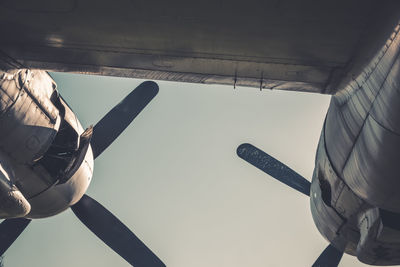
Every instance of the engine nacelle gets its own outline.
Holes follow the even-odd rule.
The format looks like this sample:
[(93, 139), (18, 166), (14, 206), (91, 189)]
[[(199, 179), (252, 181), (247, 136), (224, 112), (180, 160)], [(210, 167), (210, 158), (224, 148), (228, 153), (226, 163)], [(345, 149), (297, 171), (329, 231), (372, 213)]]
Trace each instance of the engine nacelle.
[(398, 191), (400, 166), (398, 162), (400, 155), (400, 86), (400, 41), (399, 26), (382, 49), (360, 75), (332, 98), (322, 132), (316, 158), (316, 164), (311, 189), (311, 207), (313, 218), (321, 234), (337, 248), (355, 256), (362, 262), (373, 265), (400, 265), (400, 195)]
[[(93, 155), (90, 145), (92, 127), (85, 131), (74, 113), (58, 94), (55, 83), (45, 71), (21, 69), (4, 73), (0, 72), (0, 159), (9, 162), (9, 169), (12, 173), (4, 170), (0, 180), (0, 217), (7, 218), (13, 217), (40, 218), (51, 216), (61, 212), (77, 202), (85, 192), (91, 180), (93, 172)], [(1, 205), (5, 206), (2, 214)]]
[(400, 214), (400, 195), (398, 191), (400, 184), (399, 174), (400, 170), (399, 160), (400, 156), (400, 62), (399, 56), (400, 50), (400, 27), (396, 27), (395, 31), (381, 50), (373, 59), (363, 72), (345, 88), (332, 97), (325, 124), (325, 141), (327, 153), (336, 172), (353, 192), (366, 202), (376, 207)]

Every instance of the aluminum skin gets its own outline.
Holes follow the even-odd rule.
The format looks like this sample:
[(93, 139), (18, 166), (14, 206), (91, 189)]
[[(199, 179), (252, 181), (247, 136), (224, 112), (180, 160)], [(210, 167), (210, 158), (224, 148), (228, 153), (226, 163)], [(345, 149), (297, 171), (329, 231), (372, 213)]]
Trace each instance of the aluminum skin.
[(8, 195), (0, 206), (0, 218), (13, 218), (17, 217), (34, 218), (41, 218), (51, 216), (61, 212), (77, 202), (84, 194), (91, 180), (93, 169), (93, 156), (90, 144), (83, 136), (84, 130), (73, 112), (60, 97), (56, 89), (56, 84), (45, 71), (37, 70), (19, 69), (1, 73), (0, 81), (0, 162), (3, 166), (0, 184), (1, 197)]

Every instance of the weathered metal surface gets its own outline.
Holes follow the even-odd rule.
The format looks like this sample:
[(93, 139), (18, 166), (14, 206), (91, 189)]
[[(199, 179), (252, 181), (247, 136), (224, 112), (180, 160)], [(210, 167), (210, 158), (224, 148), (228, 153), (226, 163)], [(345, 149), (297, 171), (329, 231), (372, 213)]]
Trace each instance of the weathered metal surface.
[(67, 180), (62, 183), (59, 183), (52, 187), (29, 199), (32, 208), (30, 213), (26, 216), (29, 218), (42, 218), (51, 216), (60, 213), (79, 201), (86, 191), (91, 181), (93, 174), (93, 167), (94, 165), (92, 149), (89, 145), (82, 156), (84, 158), (78, 161), (82, 164), (73, 170), (75, 171)]
[(400, 264), (400, 210), (399, 179), (400, 167), (398, 163), (400, 142), (400, 70), (400, 40), (399, 27), (398, 25), (384, 46), (371, 61), (362, 74), (333, 96), (322, 132), (316, 159), (316, 167), (311, 188), (311, 208), (314, 220), (321, 234), (338, 248), (357, 257), (362, 262), (374, 265), (393, 265)]
[(318, 229), (324, 237), (336, 247), (345, 252), (352, 255), (356, 255), (356, 250), (359, 239), (358, 218), (359, 213), (363, 212), (367, 204), (350, 190), (350, 189), (336, 173), (333, 168), (327, 154), (324, 136), (322, 133), (321, 135), (316, 157), (316, 165), (313, 176), (310, 197), (310, 203), (313, 219)]
[(12, 74), (12, 79), (4, 77), (0, 82), (0, 98), (5, 100), (1, 102), (7, 103), (0, 114), (0, 149), (16, 161), (22, 164), (28, 163), (32, 163), (40, 158), (48, 148), (53, 140), (58, 130), (60, 123), (60, 119), (57, 120), (58, 116), (58, 110), (50, 100), (50, 97), (53, 91), (53, 82), (49, 76), (42, 71), (37, 71), (21, 70), (16, 72), (10, 73), (8, 75)]
[(165, 1), (158, 0), (112, 1), (82, 1), (68, 0), (58, 1), (56, 6), (51, 0), (43, 0), (32, 2), (26, 0), (6, 1), (0, 3), (0, 24), (2, 31), (0, 41), (0, 66), (4, 69), (30, 67), (53, 70), (176, 81), (227, 85), (326, 93), (333, 93), (355, 75), (360, 74), (369, 60), (383, 44), (399, 17), (400, 2), (391, 0), (383, 1), (373, 0), (361, 1), (353, 0), (326, 1), (304, 0), (267, 0), (233, 1), (225, 0), (185, 1), (181, 0)]
[[(12, 173), (4, 172), (1, 177), (9, 177), (9, 183), (0, 183), (0, 196), (3, 200), (0, 206), (0, 217), (10, 217), (27, 216), (31, 218), (46, 217), (61, 212), (77, 201), (85, 192), (90, 182), (93, 170), (93, 158), (89, 141), (80, 144), (80, 136), (83, 132), (83, 128), (70, 108), (59, 98), (54, 81), (45, 71), (20, 69), (0, 74), (0, 164), (8, 161), (8, 166)], [(14, 207), (15, 211), (6, 209), (14, 202), (20, 205), (23, 210)]]
[(400, 110), (400, 60), (399, 56), (400, 50), (400, 34), (398, 34), (399, 27), (396, 27), (395, 32), (384, 47), (378, 54), (367, 68), (364, 74), (358, 78), (345, 89), (332, 98), (326, 121), (325, 136), (328, 155), (336, 172), (357, 195), (372, 205), (395, 212), (400, 212), (400, 196), (397, 191), (397, 187), (400, 183), (398, 178), (399, 170), (398, 157), (399, 159), (400, 133), (399, 129), (400, 121), (400, 113), (395, 111)]

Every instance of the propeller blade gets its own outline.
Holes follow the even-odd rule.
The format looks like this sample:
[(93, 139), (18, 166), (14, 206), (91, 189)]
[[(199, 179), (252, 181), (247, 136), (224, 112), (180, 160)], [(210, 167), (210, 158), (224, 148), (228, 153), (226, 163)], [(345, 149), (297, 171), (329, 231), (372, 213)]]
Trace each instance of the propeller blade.
[(336, 267), (338, 266), (343, 255), (343, 252), (340, 251), (330, 244), (322, 253), (318, 258), (314, 264), (313, 263), (312, 267)]
[(24, 230), (28, 225), (31, 221), (30, 219), (18, 218), (14, 218), (16, 219), (7, 219), (3, 221), (0, 225), (0, 256), (4, 254), (4, 252), (8, 249)]
[(159, 90), (158, 86), (155, 82), (147, 81), (141, 84), (126, 97), (116, 106), (103, 117), (94, 127), (93, 132), (93, 136), (91, 141), (94, 157), (95, 158), (99, 156), (127, 127), (134, 119), (145, 107), (157, 94)]
[(308, 196), (310, 195), (310, 182), (306, 179), (279, 161), (259, 149), (248, 143), (245, 143), (240, 145), (237, 149), (237, 154), (238, 156), (254, 166), (268, 174), (274, 178), (298, 191)]
[(76, 216), (98, 237), (111, 248), (129, 263), (136, 267), (152, 267), (165, 266), (165, 264), (141, 241), (120, 221), (110, 212), (104, 207), (96, 201), (85, 194), (81, 199), (81, 200), (71, 207)]

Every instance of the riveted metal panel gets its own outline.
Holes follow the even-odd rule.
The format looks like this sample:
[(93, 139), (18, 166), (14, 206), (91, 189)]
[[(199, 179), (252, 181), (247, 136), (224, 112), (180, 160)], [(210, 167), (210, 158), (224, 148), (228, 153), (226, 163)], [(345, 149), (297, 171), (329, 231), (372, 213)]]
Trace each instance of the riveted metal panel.
[(377, 56), (373, 59), (363, 75), (359, 76), (353, 83), (348, 85), (348, 89), (333, 97), (327, 116), (325, 132), (327, 152), (336, 171), (356, 194), (370, 204), (392, 211), (400, 212), (400, 199), (397, 195), (395, 190), (400, 184), (397, 178), (400, 171), (397, 161), (400, 156), (398, 149), (400, 145), (400, 74), (400, 60), (399, 56), (400, 50), (400, 38), (397, 27), (393, 34)]
[(395, 212), (400, 212), (400, 197), (398, 190), (400, 183), (399, 177), (400, 167), (398, 161), (400, 157), (400, 136), (389, 131), (376, 122), (372, 117), (368, 117), (365, 123), (363, 130), (357, 140), (345, 168), (343, 172), (344, 178), (346, 182), (355, 193), (371, 204)]
[(398, 57), (393, 66), (391, 71), (387, 77), (384, 84), (382, 89), (375, 102), (373, 108), (371, 112), (371, 116), (381, 125), (388, 130), (400, 135), (400, 74), (400, 60)]
[[(377, 0), (347, 0), (326, 1), (304, 0), (250, 0), (246, 1), (214, 0), (191, 1), (177, 0), (166, 1), (160, 0), (111, 1), (97, 0), (81, 1), (70, 9), (54, 8), (55, 4), (48, 0), (37, 0), (34, 4), (25, 0), (12, 1), (6, 0), (0, 10), (2, 33), (4, 37), (0, 41), (0, 69), (22, 64), (28, 67), (65, 71), (187, 82), (212, 83), (325, 93), (332, 93), (342, 86), (335, 86), (344, 80), (344, 84), (363, 71), (366, 63), (382, 46), (399, 18), (399, 1), (388, 0), (384, 2)], [(57, 6), (71, 7), (70, 0), (62, 0)]]
[(16, 100), (18, 96), (20, 91), (18, 85), (18, 81), (16, 73), (16, 71), (12, 71), (8, 73), (6, 72), (0, 72), (0, 115), (6, 111), (11, 105), (13, 105)]
[(330, 160), (327, 156), (323, 131), (322, 132), (318, 147), (316, 159), (316, 165), (312, 181), (311, 206), (313, 218), (318, 228), (322, 235), (337, 247), (349, 254), (356, 255), (356, 248), (359, 240), (358, 219), (358, 214), (365, 209), (365, 202), (355, 194), (352, 191), (336, 173), (331, 164)]
[(49, 94), (54, 90), (52, 81), (44, 71), (38, 71), (20, 70), (18, 73), (18, 82), (22, 85), (19, 89), (19, 94), (12, 105), (0, 116), (0, 149), (9, 154), (10, 157), (17, 162), (30, 164), (41, 157), (50, 145), (56, 134), (61, 120), (58, 116), (58, 109), (51, 103)]

